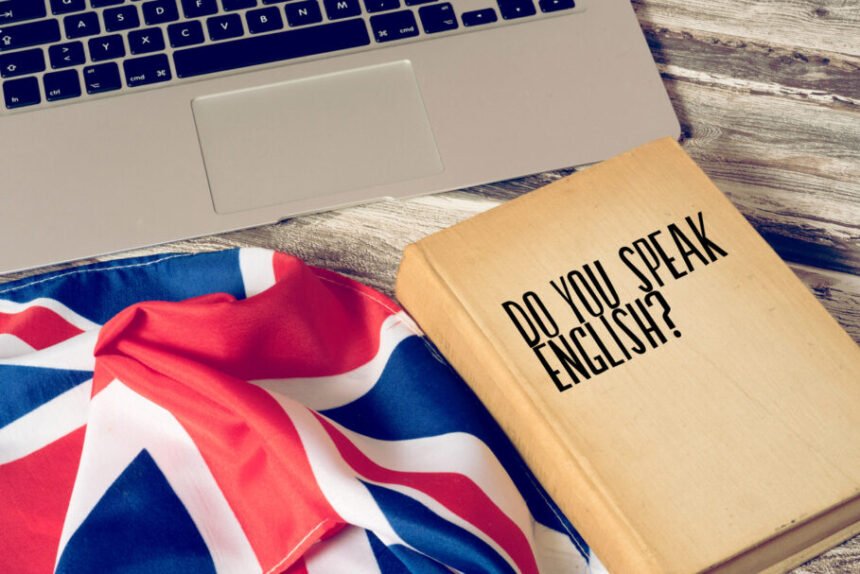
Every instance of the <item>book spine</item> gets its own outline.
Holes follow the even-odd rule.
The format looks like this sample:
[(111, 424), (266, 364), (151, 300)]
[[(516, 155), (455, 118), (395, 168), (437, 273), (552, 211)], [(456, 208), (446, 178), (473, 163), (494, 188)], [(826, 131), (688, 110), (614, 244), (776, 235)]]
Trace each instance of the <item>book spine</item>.
[(406, 247), (397, 277), (396, 296), (413, 318), (490, 411), (544, 487), (592, 547), (603, 563), (614, 573), (658, 574), (666, 571), (610, 499), (584, 458), (573, 452), (571, 443), (558, 432), (536, 406), (515, 370), (497, 350), (435, 267), (419, 243)]

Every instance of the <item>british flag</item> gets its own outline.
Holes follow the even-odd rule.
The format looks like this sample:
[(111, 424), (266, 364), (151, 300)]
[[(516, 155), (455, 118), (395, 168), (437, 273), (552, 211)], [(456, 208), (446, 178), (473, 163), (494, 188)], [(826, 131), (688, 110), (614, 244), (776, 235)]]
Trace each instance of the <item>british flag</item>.
[(483, 406), (426, 341), (405, 313), (384, 295), (335, 273), (307, 266), (293, 257), (258, 248), (194, 255), (165, 255), (108, 262), (0, 285), (0, 571), (20, 573), (71, 572), (384, 573), (486, 572), (491, 573), (583, 572), (600, 567), (581, 538), (547, 496)]

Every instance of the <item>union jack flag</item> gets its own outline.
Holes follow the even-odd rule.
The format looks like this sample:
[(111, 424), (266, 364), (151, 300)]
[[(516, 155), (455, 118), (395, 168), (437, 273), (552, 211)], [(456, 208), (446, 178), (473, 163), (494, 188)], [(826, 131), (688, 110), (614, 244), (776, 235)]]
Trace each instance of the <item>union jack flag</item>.
[(0, 571), (20, 573), (71, 572), (383, 573), (487, 572), (492, 573), (583, 572), (601, 568), (579, 536), (542, 489), (490, 415), (393, 301), (373, 290), (337, 274), (305, 265), (294, 257), (258, 248), (194, 255), (165, 255), (108, 262), (0, 285)]

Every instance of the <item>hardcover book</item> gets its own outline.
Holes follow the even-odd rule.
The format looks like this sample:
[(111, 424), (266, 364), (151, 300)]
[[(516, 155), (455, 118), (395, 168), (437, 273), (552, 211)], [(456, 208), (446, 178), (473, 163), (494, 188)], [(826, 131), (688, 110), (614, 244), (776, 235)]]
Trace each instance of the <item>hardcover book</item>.
[(784, 571), (860, 532), (860, 349), (674, 140), (665, 138), (592, 167), (417, 242), (406, 249), (397, 280), (396, 296), (499, 421), (540, 480), (612, 572), (655, 573)]

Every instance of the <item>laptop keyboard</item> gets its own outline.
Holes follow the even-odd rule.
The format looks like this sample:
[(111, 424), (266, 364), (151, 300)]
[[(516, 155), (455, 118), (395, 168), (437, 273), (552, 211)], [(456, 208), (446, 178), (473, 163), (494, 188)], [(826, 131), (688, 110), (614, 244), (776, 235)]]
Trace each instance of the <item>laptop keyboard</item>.
[(38, 108), (87, 99), (98, 95), (127, 92), (193, 78), (269, 64), (445, 34), (481, 29), (561, 13), (575, 8), (574, 0), (303, 0), (0, 0), (0, 72), (5, 108), (9, 110)]

